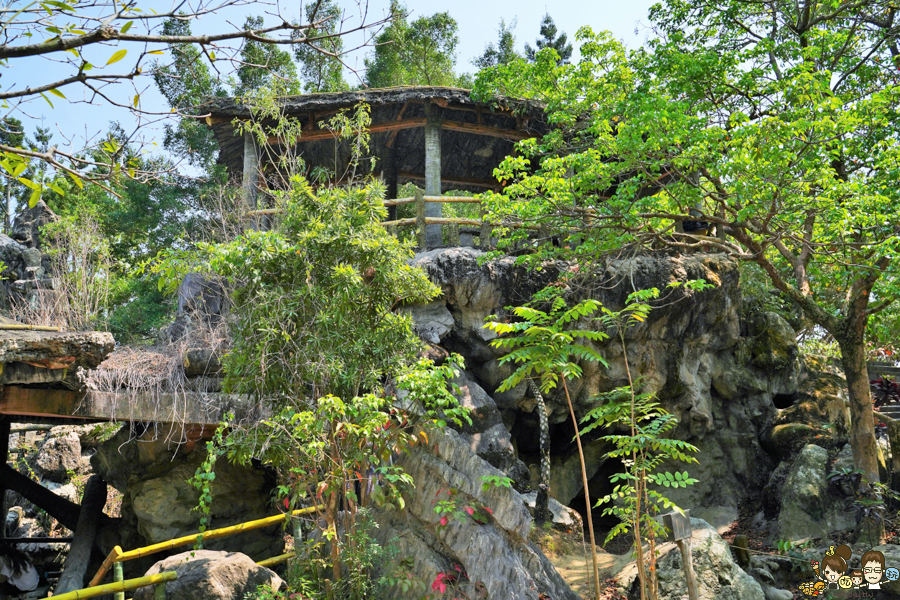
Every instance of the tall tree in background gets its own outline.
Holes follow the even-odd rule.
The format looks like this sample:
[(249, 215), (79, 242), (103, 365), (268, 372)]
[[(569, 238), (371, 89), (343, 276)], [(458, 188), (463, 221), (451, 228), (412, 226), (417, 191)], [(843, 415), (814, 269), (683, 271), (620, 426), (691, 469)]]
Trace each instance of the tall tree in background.
[[(13, 216), (15, 214), (16, 198), (24, 194), (24, 186), (6, 171), (0, 171), (3, 176), (4, 218), (4, 232), (9, 233)], [(13, 118), (5, 118), (0, 121), (0, 143), (7, 146), (18, 147), (23, 145), (25, 136), (23, 126), (20, 120)]]
[[(273, 0), (256, 0), (253, 4), (260, 12), (265, 5), (268, 23), (256, 20), (243, 29), (229, 27), (200, 34), (173, 33), (162, 31), (173, 18), (185, 23), (216, 14), (227, 19), (228, 11), (246, 5), (244, 0), (200, 0), (190, 3), (176, 3), (168, 10), (152, 10), (136, 1), (125, 3), (100, 3), (81, 0), (37, 0), (0, 11), (0, 28), (4, 35), (0, 50), (0, 64), (18, 69), (23, 78), (0, 91), (0, 104), (5, 110), (0, 119), (33, 113), (34, 102), (52, 107), (55, 102), (81, 102), (105, 106), (115, 106), (131, 112), (137, 122), (136, 130), (160, 118), (157, 109), (143, 106), (140, 78), (154, 73), (149, 64), (167, 48), (197, 44), (203, 56), (226, 76), (243, 67), (240, 84), (244, 90), (254, 87), (254, 69), (269, 66), (275, 69), (288, 67), (270, 47), (278, 45), (314, 45), (306, 31), (323, 27), (323, 22), (299, 24), (281, 15), (279, 5)], [(85, 147), (71, 150), (51, 145), (42, 153), (20, 145), (0, 144), (0, 167), (9, 174), (19, 171), (22, 164), (39, 161), (49, 165), (53, 183), (58, 189), (60, 178), (66, 176), (89, 180), (120, 175), (115, 163), (98, 170), (87, 157), (103, 141), (85, 140)], [(380, 27), (390, 21), (390, 17), (368, 21), (367, 0), (358, 0), (358, 14), (339, 34), (345, 35)], [(146, 180), (161, 175), (128, 166), (125, 170), (130, 177)], [(34, 185), (29, 201), (36, 202), (48, 186)], [(42, 68), (42, 60), (52, 64), (52, 68)], [(311, 0), (314, 5), (321, 5), (326, 0)], [(140, 139), (131, 139), (129, 143), (142, 143)], [(32, 60), (30, 68), (23, 61)], [(363, 44), (370, 42), (369, 33)]]
[(496, 46), (492, 43), (487, 43), (484, 51), (481, 56), (473, 59), (472, 63), (480, 69), (492, 67), (499, 65), (504, 65), (522, 57), (515, 50), (515, 37), (513, 31), (516, 26), (516, 18), (508, 26), (502, 18), (498, 28), (498, 40)]
[[(243, 96), (266, 85), (270, 78), (276, 78), (287, 84), (287, 90), (291, 93), (299, 93), (296, 68), (290, 53), (281, 49), (274, 45), (263, 40), (245, 39), (240, 50), (240, 65), (237, 70), (238, 81), (233, 90), (234, 96)], [(244, 29), (250, 31), (262, 29), (264, 24), (263, 16), (248, 16), (245, 22)]]
[(391, 24), (376, 39), (376, 47), (373, 53), (365, 59), (367, 87), (379, 88), (409, 85), (449, 86), (457, 83), (458, 79), (454, 72), (458, 39), (458, 25), (448, 12), (436, 13), (427, 17), (421, 17), (409, 24), (406, 19), (407, 10), (396, 0), (391, 1), (391, 14), (397, 15)]
[[(850, 398), (851, 424), (849, 435), (855, 465), (869, 482), (879, 481), (879, 465), (866, 361), (866, 332), (872, 318), (897, 318), (896, 300), (900, 295), (900, 228), (895, 215), (900, 202), (900, 57), (896, 9), (880, 0), (802, 4), (802, 11), (782, 2), (670, 0), (651, 9), (651, 16), (662, 36), (630, 54), (609, 35), (580, 30), (582, 58), (577, 65), (559, 65), (546, 53), (537, 53), (537, 62), (483, 71), (479, 76), (481, 92), (542, 97), (559, 129), (542, 140), (520, 142), (518, 156), (506, 159), (497, 178), (513, 182), (494, 201), (494, 218), (507, 215), (538, 220), (581, 238), (583, 243), (568, 246), (585, 259), (627, 244), (724, 251), (739, 260), (755, 263), (778, 291), (838, 342)], [(696, 226), (700, 221), (719, 230), (714, 238)], [(531, 170), (531, 159), (541, 161), (538, 170)]]
[[(322, 37), (308, 45), (297, 46), (294, 50), (294, 55), (300, 66), (299, 75), (306, 93), (346, 91), (349, 87), (343, 76), (343, 65), (339, 57), (343, 52), (343, 39), (338, 34), (341, 24), (342, 10), (331, 0), (324, 0), (319, 4), (306, 4), (306, 17), (308, 22), (323, 22), (320, 26), (308, 30), (307, 35), (311, 38)], [(327, 54), (319, 50), (324, 50)]]
[(546, 12), (541, 22), (540, 33), (541, 37), (536, 39), (536, 48), (532, 48), (527, 42), (525, 46), (525, 55), (528, 60), (532, 62), (536, 61), (536, 53), (545, 48), (553, 48), (559, 56), (558, 64), (567, 64), (572, 55), (573, 49), (571, 44), (567, 42), (567, 37), (565, 32), (561, 32), (557, 38), (557, 28), (550, 14)]
[[(176, 125), (166, 124), (164, 131), (164, 147), (175, 156), (187, 160), (193, 166), (209, 173), (215, 161), (218, 145), (211, 130), (198, 117), (205, 114), (204, 105), (207, 98), (227, 96), (227, 92), (221, 82), (213, 75), (198, 46), (190, 44), (170, 45), (172, 60), (169, 64), (154, 63), (153, 78), (160, 93), (165, 97), (170, 108), (181, 116)], [(163, 34), (171, 36), (191, 36), (191, 29), (188, 21), (173, 18), (166, 21), (162, 30)]]

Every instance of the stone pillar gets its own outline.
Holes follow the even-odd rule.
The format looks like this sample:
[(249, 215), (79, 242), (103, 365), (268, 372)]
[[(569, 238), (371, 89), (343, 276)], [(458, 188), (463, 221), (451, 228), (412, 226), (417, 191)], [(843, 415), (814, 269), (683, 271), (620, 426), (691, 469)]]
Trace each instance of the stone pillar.
[[(432, 103), (426, 103), (425, 108), (426, 117), (425, 136), (425, 195), (437, 196), (441, 194), (441, 111), (440, 107)], [(426, 243), (428, 248), (434, 248), (442, 245), (442, 229), (440, 225), (428, 225), (426, 231)], [(439, 218), (442, 214), (442, 205), (438, 203), (425, 203), (425, 217)]]
[(255, 141), (252, 134), (249, 132), (244, 133), (244, 149), (242, 183), (242, 198), (248, 211), (257, 209), (257, 202), (259, 178), (259, 159)]

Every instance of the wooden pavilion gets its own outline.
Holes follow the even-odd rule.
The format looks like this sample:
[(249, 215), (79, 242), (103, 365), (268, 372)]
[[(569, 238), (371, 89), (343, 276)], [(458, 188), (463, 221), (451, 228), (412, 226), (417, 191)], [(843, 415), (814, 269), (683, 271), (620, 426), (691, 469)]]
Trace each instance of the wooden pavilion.
[[(371, 109), (370, 154), (377, 159), (374, 172), (382, 177), (387, 187), (387, 199), (396, 198), (398, 185), (408, 182), (424, 182), (425, 196), (436, 196), (452, 188), (479, 192), (502, 187), (492, 173), (504, 158), (513, 152), (515, 141), (544, 134), (548, 129), (542, 104), (534, 101), (500, 98), (487, 102), (476, 101), (468, 90), (443, 87), (398, 87), (338, 93), (322, 93), (280, 98), (283, 113), (298, 120), (303, 129), (296, 152), (303, 160), (308, 174), (317, 168), (325, 168), (339, 174), (345, 171), (350, 159), (350, 144), (337, 142), (333, 133), (319, 124), (339, 112), (361, 103), (367, 103)], [(244, 200), (249, 209), (256, 209), (258, 192), (266, 187), (267, 174), (274, 170), (272, 157), (286, 152), (282, 139), (269, 137), (266, 148), (260, 148), (251, 134), (240, 134), (237, 122), (251, 118), (250, 108), (232, 98), (217, 98), (211, 102), (206, 122), (212, 128), (220, 148), (219, 160), (234, 176), (241, 172)], [(441, 225), (428, 225), (426, 237), (428, 248), (441, 245)], [(441, 203), (426, 201), (426, 217), (441, 217)]]

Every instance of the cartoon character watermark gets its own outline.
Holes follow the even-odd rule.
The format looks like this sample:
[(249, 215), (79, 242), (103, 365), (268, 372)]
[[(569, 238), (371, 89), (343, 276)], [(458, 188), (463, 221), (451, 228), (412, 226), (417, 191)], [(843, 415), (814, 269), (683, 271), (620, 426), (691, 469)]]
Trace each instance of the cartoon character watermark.
[(801, 584), (800, 590), (805, 596), (815, 597), (829, 590), (880, 590), (882, 583), (897, 580), (900, 576), (900, 570), (893, 568), (886, 568), (884, 553), (874, 550), (870, 550), (861, 555), (860, 566), (851, 569), (849, 565), (853, 551), (847, 545), (831, 546), (822, 560), (821, 569), (818, 561), (812, 560), (812, 566), (816, 581)]

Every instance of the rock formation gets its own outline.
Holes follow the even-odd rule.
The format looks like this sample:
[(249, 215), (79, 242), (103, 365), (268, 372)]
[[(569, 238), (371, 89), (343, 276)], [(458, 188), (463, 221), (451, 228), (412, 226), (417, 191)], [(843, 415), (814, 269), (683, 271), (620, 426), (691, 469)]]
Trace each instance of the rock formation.
[[(251, 558), (244, 554), (235, 552), (219, 552), (207, 550), (199, 550), (178, 554), (159, 561), (148, 570), (146, 575), (153, 575), (166, 571), (174, 571), (179, 575), (176, 580), (165, 584), (165, 597), (169, 600), (231, 600), (242, 599), (248, 594), (255, 593), (258, 587), (263, 586), (276, 592), (284, 585), (282, 579), (267, 568), (256, 565)], [(156, 597), (152, 586), (134, 591), (134, 600), (151, 600)]]
[[(773, 314), (758, 314), (742, 319), (738, 265), (723, 255), (637, 255), (609, 259), (578, 293), (596, 298), (612, 310), (621, 309), (629, 292), (656, 287), (662, 292), (647, 321), (626, 331), (629, 365), (640, 381), (641, 392), (654, 393), (680, 423), (675, 435), (699, 446), (698, 463), (688, 469), (700, 483), (670, 496), (699, 516), (717, 514), (724, 520), (735, 517), (738, 503), (764, 488), (777, 461), (761, 446), (760, 436), (777, 413), (776, 401), (796, 397), (801, 370), (794, 333), (783, 319)], [(523, 385), (502, 394), (496, 391), (511, 367), (497, 364), (502, 353), (489, 346), (494, 333), (482, 328), (487, 315), (506, 315), (505, 307), (524, 304), (533, 293), (554, 280), (569, 265), (549, 264), (539, 271), (530, 271), (509, 257), (479, 265), (480, 251), (469, 248), (452, 248), (421, 253), (414, 260), (443, 290), (442, 298), (426, 307), (409, 309), (419, 330), (432, 342), (466, 357), (471, 382), (483, 388), (493, 399), (519, 459), (534, 469), (538, 458), (538, 431), (534, 400)], [(553, 472), (552, 493), (562, 504), (571, 504), (581, 490), (569, 416), (564, 397), (551, 395), (547, 400), (551, 427)], [(578, 417), (595, 407), (598, 394), (627, 384), (622, 351), (615, 339), (596, 346), (609, 364), (583, 363), (584, 379), (569, 386)], [(593, 495), (610, 490), (609, 477), (621, 467), (606, 460), (604, 444), (585, 439)], [(669, 288), (669, 283), (701, 278), (716, 287), (699, 293)]]

